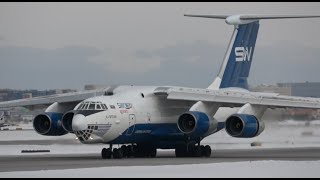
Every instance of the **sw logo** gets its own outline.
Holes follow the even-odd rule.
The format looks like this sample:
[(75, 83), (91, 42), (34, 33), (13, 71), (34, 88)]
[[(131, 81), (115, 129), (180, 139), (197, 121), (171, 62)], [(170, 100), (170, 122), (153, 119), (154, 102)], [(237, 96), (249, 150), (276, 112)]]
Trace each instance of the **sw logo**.
[(252, 51), (252, 47), (235, 47), (236, 62), (250, 61), (251, 59)]

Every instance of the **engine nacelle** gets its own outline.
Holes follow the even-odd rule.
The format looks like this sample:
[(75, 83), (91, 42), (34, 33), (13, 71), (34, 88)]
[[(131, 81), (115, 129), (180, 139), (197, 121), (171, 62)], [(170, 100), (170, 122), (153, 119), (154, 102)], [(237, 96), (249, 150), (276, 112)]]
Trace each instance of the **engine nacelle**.
[(71, 133), (73, 133), (72, 124), (73, 117), (75, 113), (73, 112), (75, 111), (70, 111), (66, 113), (63, 116), (61, 121), (63, 129), (68, 132)]
[(61, 113), (45, 112), (45, 113), (37, 115), (34, 119), (33, 122), (33, 126), (36, 132), (42, 135), (51, 136), (59, 136), (67, 134), (68, 132), (63, 129), (61, 123), (61, 119), (62, 115)]
[(205, 113), (197, 111), (191, 111), (184, 113), (179, 117), (178, 122), (177, 124), (180, 131), (185, 134), (197, 136), (201, 136), (208, 132), (208, 131), (210, 127), (210, 122), (209, 118)]
[(234, 114), (227, 118), (225, 125), (226, 132), (231, 136), (233, 137), (244, 138), (251, 138), (259, 135), (264, 129), (264, 124), (263, 122), (258, 120), (255, 116), (246, 114)]

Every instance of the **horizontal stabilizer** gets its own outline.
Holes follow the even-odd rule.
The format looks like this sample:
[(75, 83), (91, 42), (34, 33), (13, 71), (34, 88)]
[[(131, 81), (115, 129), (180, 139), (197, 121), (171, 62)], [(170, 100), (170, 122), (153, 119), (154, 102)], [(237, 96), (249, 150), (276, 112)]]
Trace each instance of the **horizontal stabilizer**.
[(225, 19), (225, 22), (228, 24), (232, 25), (247, 24), (256, 21), (264, 19), (280, 19), (299, 18), (319, 18), (320, 16), (320, 15), (249, 15), (245, 14), (241, 15), (203, 15), (196, 15), (186, 14), (183, 16), (194, 17), (210, 18), (219, 19)]
[(185, 14), (184, 16), (192, 17), (196, 17), (209, 18), (222, 19), (226, 19), (226, 18), (230, 16), (228, 15), (193, 15)]
[(241, 15), (240, 18), (242, 20), (251, 20), (268, 19), (280, 19), (297, 18), (319, 18), (320, 16), (306, 16), (290, 15)]

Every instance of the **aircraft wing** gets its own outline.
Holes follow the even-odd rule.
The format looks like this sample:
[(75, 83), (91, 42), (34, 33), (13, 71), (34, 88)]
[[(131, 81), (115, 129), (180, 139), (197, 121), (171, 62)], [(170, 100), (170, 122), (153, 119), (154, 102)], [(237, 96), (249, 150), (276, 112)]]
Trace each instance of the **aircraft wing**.
[(58, 94), (46, 96), (23, 99), (15, 100), (10, 101), (0, 102), (0, 108), (17, 107), (22, 107), (31, 108), (37, 106), (48, 106), (54, 103), (54, 102), (63, 103), (77, 103), (91, 97), (103, 95), (106, 92), (105, 89), (101, 89), (97, 90), (91, 90), (75, 92), (70, 93)]
[(239, 107), (245, 104), (249, 103), (255, 105), (264, 105), (270, 108), (305, 108), (316, 109), (320, 108), (320, 98), (302, 97), (290, 96), (280, 95), (276, 93), (270, 93), (252, 92), (242, 89), (237, 90), (229, 88), (216, 90), (204, 89), (196, 88), (174, 87), (159, 87), (154, 90), (154, 94), (160, 96), (165, 96), (169, 100), (193, 101), (197, 102), (198, 101), (217, 103), (221, 104), (221, 107)]

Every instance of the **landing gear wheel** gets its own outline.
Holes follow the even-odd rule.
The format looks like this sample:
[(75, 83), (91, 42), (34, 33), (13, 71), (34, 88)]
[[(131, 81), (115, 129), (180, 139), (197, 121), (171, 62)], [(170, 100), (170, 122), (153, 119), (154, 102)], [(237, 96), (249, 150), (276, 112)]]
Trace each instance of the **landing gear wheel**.
[(128, 153), (128, 149), (126, 145), (122, 145), (121, 148), (123, 155), (123, 157), (127, 157)]
[(134, 153), (133, 148), (131, 145), (128, 145), (126, 149), (127, 149), (127, 152), (126, 157), (128, 158), (132, 157)]
[(204, 149), (203, 153), (204, 157), (210, 157), (211, 155), (211, 147), (208, 145), (207, 144), (204, 148)]
[(193, 156), (196, 157), (201, 157), (202, 153), (202, 151), (201, 146), (195, 146), (195, 147), (193, 151)]
[(187, 146), (184, 144), (180, 144), (176, 146), (175, 153), (176, 157), (188, 157), (190, 153), (187, 151)]
[(121, 148), (119, 149), (115, 148), (113, 151), (113, 156), (115, 159), (119, 159), (123, 158), (123, 153)]
[(132, 152), (133, 157), (138, 157), (138, 146), (137, 145), (133, 145), (132, 147), (132, 151), (133, 153)]
[(101, 152), (102, 159), (110, 159), (112, 154), (112, 152), (110, 148), (106, 149), (107, 148), (103, 148)]
[(157, 149), (156, 148), (152, 148), (150, 152), (150, 157), (152, 158), (156, 157), (157, 151)]

